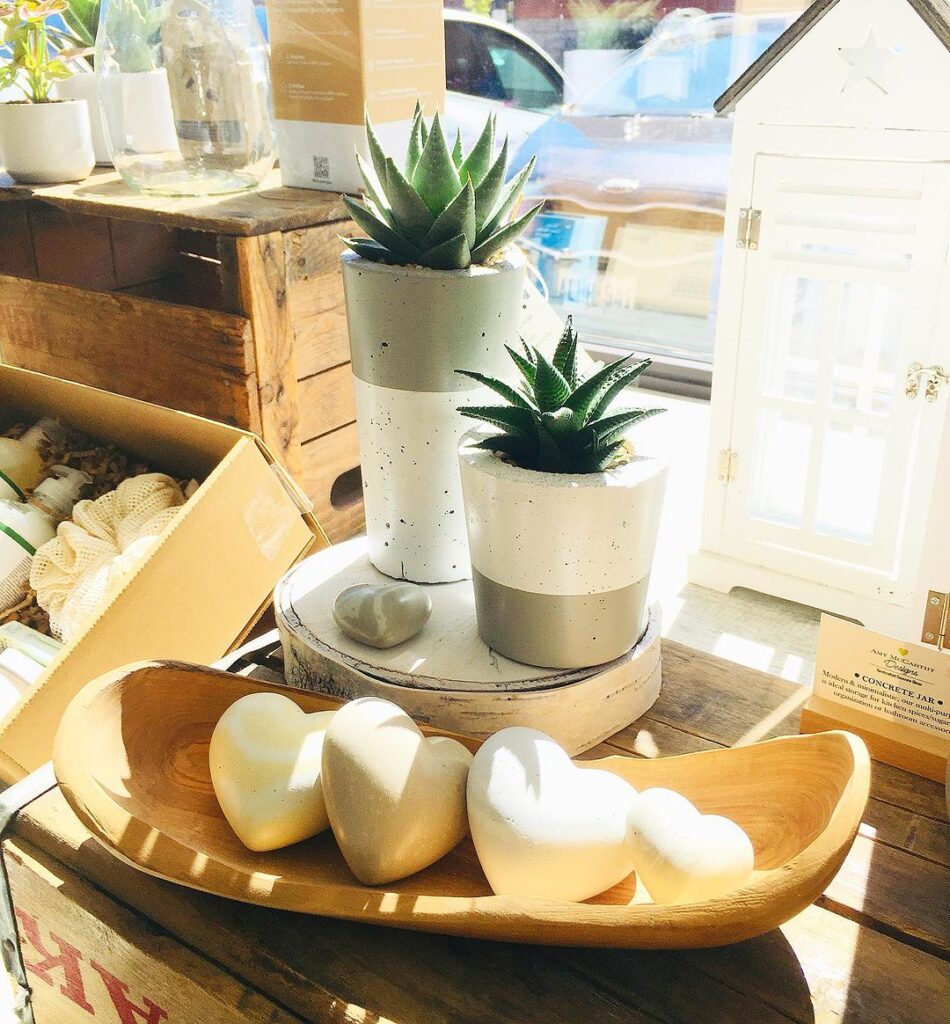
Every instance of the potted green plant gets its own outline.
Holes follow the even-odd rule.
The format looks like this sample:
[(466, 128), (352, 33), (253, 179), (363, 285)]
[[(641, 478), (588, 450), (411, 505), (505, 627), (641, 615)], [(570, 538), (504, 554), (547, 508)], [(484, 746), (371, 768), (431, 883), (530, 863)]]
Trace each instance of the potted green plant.
[(569, 13), (576, 30), (576, 48), (564, 51), (564, 64), (567, 102), (572, 102), (581, 98), (624, 62), (630, 54), (648, 38), (656, 25), (657, 0), (569, 0)]
[(47, 19), (66, 10), (66, 0), (20, 0), (16, 3), (0, 3), (0, 24), (3, 30), (3, 55), (0, 59), (0, 90), (14, 85), (25, 99), (0, 104), (0, 161), (14, 179), (27, 183), (51, 183), (78, 180), (87, 176), (95, 165), (87, 106), (79, 101), (57, 101), (52, 94), (54, 83), (68, 78), (72, 73), (57, 45), (57, 34), (48, 28)]
[(454, 367), (466, 364), (487, 375), (503, 371), (505, 342), (516, 338), (523, 297), (525, 258), (512, 244), (541, 206), (517, 216), (522, 189), (533, 168), (533, 161), (507, 182), (508, 140), (496, 152), (494, 118), (489, 118), (474, 147), (465, 155), (459, 137), (450, 148), (437, 114), (429, 125), (417, 106), (403, 167), (384, 153), (368, 118), (366, 127), (372, 166), (357, 158), (366, 186), (363, 200), (343, 199), (350, 216), (368, 237), (344, 239), (350, 250), (341, 257), (356, 396), (369, 554), (374, 565), (386, 574), (419, 582), (445, 582), (468, 577), (469, 565), (456, 451), (465, 424), (456, 408), (462, 401), (478, 401), (480, 384), (455, 375)]
[(615, 411), (611, 407), (616, 397), (650, 365), (650, 359), (621, 358), (579, 381), (577, 367), (577, 335), (569, 318), (551, 361), (536, 349), (508, 350), (521, 375), (521, 389), (477, 372), (459, 371), (463, 376), (489, 387), (505, 404), (463, 408), (461, 414), (487, 424), (464, 435), (459, 452), (479, 633), (491, 649), (522, 663), (565, 669), (601, 664), (621, 656), (638, 642), (647, 625), (647, 594), (665, 488), (666, 461), (635, 449), (629, 434), (634, 426), (664, 410), (639, 408)]

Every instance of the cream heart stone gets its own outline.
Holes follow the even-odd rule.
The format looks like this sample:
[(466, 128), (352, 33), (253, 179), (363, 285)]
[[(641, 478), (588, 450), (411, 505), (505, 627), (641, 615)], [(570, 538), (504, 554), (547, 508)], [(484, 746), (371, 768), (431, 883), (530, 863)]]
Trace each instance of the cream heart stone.
[(424, 589), (412, 583), (403, 582), (383, 585), (361, 584), (350, 587), (341, 592), (334, 601), (333, 613), (336, 623), (345, 634), (361, 643), (381, 649), (388, 649), (417, 635), (427, 623), (432, 611), (431, 599)]
[(563, 749), (543, 732), (515, 726), (495, 734), (478, 749), (469, 777), (467, 794), (470, 828), (480, 863), (496, 895), (534, 896), (582, 902), (614, 886), (630, 874), (634, 864), (626, 838), (627, 815), (637, 798), (636, 790), (620, 777), (602, 770), (577, 768)]
[(739, 825), (726, 817), (702, 814), (686, 797), (668, 789), (654, 788), (643, 792), (628, 816), (628, 839), (637, 873), (653, 900), (659, 904), (677, 904), (698, 902), (721, 896), (742, 887), (751, 876), (754, 864), (754, 851), (749, 837)]
[(370, 697), (357, 699), (339, 709), (327, 733), (323, 753), (324, 792), (331, 826), (346, 862), (358, 879), (368, 886), (385, 883), (419, 872), (444, 856), (468, 833), (465, 794), (472, 753), (455, 740), (443, 737), (425, 738), (411, 718), (392, 702)]
[(306, 714), (290, 698), (274, 693), (256, 693), (243, 696), (226, 710), (213, 730), (209, 751), (211, 780), (221, 809), (238, 838), (252, 851), (266, 851), (286, 846), (313, 836), (329, 826), (322, 784), (322, 752), (326, 730), (336, 713), (332, 711)]

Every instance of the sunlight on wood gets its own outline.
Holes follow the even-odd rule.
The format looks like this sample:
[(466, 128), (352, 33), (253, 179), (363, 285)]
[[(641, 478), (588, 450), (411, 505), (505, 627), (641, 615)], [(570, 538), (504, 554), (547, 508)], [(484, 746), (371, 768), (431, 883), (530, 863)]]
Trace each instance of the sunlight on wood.
[(810, 688), (803, 686), (789, 697), (771, 713), (757, 723), (736, 741), (735, 746), (743, 746), (758, 742), (770, 734), (772, 730), (798, 709), (807, 701), (810, 694)]

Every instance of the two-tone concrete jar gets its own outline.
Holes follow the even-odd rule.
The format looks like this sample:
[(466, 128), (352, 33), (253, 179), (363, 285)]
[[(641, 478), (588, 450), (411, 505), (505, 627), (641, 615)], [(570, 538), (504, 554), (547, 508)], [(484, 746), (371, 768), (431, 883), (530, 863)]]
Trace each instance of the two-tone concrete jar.
[(489, 432), (479, 427), (463, 436), (459, 451), (479, 632), (486, 644), (507, 657), (527, 664), (564, 669), (600, 665), (624, 655), (641, 639), (648, 622), (647, 594), (666, 485), (667, 463), (662, 459), (636, 453), (627, 463), (603, 472), (563, 474), (524, 469), (488, 451), (470, 446)]
[(519, 251), (511, 247), (489, 264), (461, 270), (440, 270), (375, 263), (348, 252), (341, 256), (355, 388), (369, 557), (380, 572), (417, 582), (448, 582), (468, 578), (470, 567), (457, 454), (458, 440), (467, 425), (456, 407), (483, 401), (487, 391), (454, 371), (460, 366), (492, 376), (505, 375), (509, 362), (504, 345), (517, 340), (524, 284), (525, 260)]

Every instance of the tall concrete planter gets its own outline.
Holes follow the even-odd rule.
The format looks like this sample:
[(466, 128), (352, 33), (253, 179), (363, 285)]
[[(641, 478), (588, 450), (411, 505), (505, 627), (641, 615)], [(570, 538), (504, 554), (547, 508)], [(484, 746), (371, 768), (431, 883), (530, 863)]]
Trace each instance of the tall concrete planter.
[(569, 669), (602, 664), (621, 656), (639, 642), (648, 622), (647, 595), (666, 483), (667, 465), (662, 459), (636, 453), (629, 463), (602, 473), (560, 474), (524, 469), (470, 444), (491, 432), (479, 427), (463, 436), (459, 451), (479, 632), (486, 644), (508, 658), (538, 666)]
[(375, 263), (348, 252), (341, 257), (356, 396), (369, 558), (379, 570), (393, 577), (431, 583), (455, 581), (469, 577), (470, 568), (457, 455), (458, 440), (467, 424), (456, 408), (463, 404), (476, 404), (486, 398), (484, 390), (454, 371), (462, 366), (489, 375), (505, 374), (509, 361), (503, 345), (517, 341), (524, 282), (525, 257), (511, 247), (489, 265), (449, 271)]

